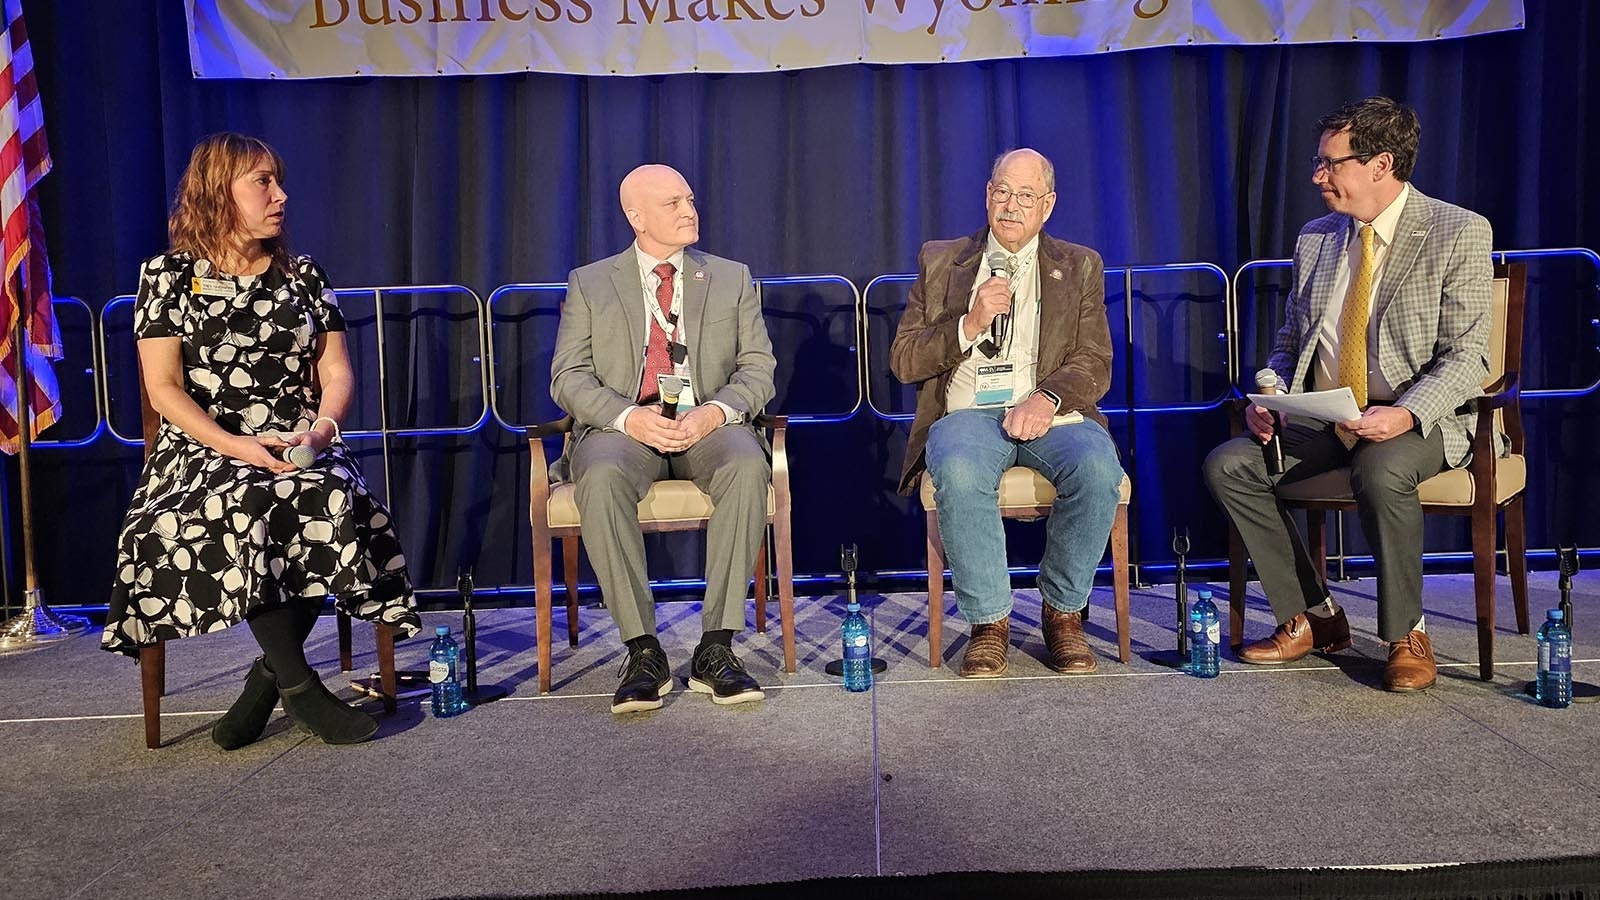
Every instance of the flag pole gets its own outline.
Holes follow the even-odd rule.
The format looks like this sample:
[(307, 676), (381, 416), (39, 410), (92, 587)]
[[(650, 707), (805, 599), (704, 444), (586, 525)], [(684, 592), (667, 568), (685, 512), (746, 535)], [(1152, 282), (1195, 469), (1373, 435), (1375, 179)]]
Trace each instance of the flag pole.
[(87, 629), (88, 621), (81, 617), (54, 613), (45, 602), (38, 581), (34, 557), (30, 454), (30, 403), (33, 384), (27, 361), (27, 321), (30, 312), (26, 304), (26, 293), (19, 289), (17, 295), (21, 301), (16, 305), (17, 317), (13, 333), (13, 342), (17, 360), (17, 420), (19, 428), (19, 449), (16, 457), (19, 470), (25, 601), (22, 612), (0, 625), (0, 653), (31, 649), (64, 640)]

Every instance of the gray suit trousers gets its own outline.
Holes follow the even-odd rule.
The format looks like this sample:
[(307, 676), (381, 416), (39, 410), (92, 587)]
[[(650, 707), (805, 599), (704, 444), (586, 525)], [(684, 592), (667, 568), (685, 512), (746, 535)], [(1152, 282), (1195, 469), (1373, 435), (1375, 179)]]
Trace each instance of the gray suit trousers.
[(656, 632), (656, 616), (647, 576), (644, 542), (637, 520), (637, 505), (655, 480), (671, 479), (691, 480), (714, 501), (707, 532), (706, 581), (702, 618), (704, 630), (743, 630), (748, 582), (765, 530), (767, 488), (771, 478), (770, 463), (754, 432), (745, 426), (722, 426), (686, 451), (667, 456), (616, 431), (589, 432), (573, 450), (572, 469), (584, 545), (597, 576), (603, 597), (624, 641)]
[(1356, 507), (1364, 535), (1376, 558), (1380, 639), (1392, 642), (1402, 640), (1421, 618), (1423, 514), (1416, 486), (1445, 468), (1443, 433), (1437, 427), (1425, 438), (1414, 430), (1382, 442), (1360, 441), (1353, 450), (1347, 450), (1329, 426), (1315, 427), (1291, 423), (1283, 430), (1284, 474), (1268, 476), (1261, 445), (1251, 434), (1240, 435), (1216, 448), (1204, 462), (1204, 478), (1209, 489), (1239, 531), (1278, 622), (1282, 624), (1328, 596), (1297, 526), (1274, 492), (1277, 484), (1290, 484), (1336, 468), (1349, 466)]

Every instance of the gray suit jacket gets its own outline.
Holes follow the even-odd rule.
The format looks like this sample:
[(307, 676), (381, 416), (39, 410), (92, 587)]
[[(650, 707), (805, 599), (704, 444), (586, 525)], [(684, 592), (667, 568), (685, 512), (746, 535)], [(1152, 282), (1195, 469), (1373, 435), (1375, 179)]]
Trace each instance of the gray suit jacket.
[[(643, 294), (633, 245), (621, 253), (571, 271), (561, 313), (552, 365), (551, 393), (556, 403), (574, 417), (573, 448), (591, 431), (609, 427), (616, 417), (636, 400), (643, 374), (646, 339)], [(698, 403), (714, 399), (742, 413), (746, 427), (774, 396), (775, 360), (759, 301), (747, 266), (689, 248), (684, 252), (682, 327)]]
[[(1486, 350), (1491, 323), (1492, 233), (1487, 218), (1460, 207), (1427, 197), (1412, 185), (1388, 254), (1371, 317), (1377, 336), (1377, 358), (1380, 371), (1397, 392), (1396, 404), (1413, 413), (1427, 436), (1435, 427), (1443, 429), (1446, 463), (1454, 468), (1467, 464), (1476, 415), (1455, 410), (1480, 393), (1489, 368)], [(1355, 220), (1335, 212), (1310, 222), (1299, 234), (1294, 255), (1293, 280), (1285, 321), (1277, 335), (1268, 364), (1296, 393), (1310, 388), (1319, 332), (1331, 301), (1339, 259), (1347, 247)]]

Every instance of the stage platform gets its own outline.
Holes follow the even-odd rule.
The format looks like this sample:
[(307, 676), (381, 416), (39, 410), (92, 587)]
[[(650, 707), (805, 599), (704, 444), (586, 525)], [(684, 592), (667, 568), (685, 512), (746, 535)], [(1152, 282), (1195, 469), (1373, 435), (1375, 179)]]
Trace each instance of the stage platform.
[[(1101, 662), (1094, 676), (1061, 677), (1043, 667), (1036, 592), (1018, 591), (1009, 677), (967, 682), (954, 675), (967, 635), (949, 596), (941, 667), (928, 668), (924, 595), (869, 597), (879, 653), (890, 665), (873, 692), (849, 695), (821, 670), (838, 652), (839, 596), (798, 599), (799, 673), (783, 675), (776, 612), (765, 636), (747, 630), (736, 645), (769, 694), (763, 703), (721, 708), (681, 687), (699, 629), (697, 604), (662, 605), (663, 642), (680, 681), (661, 711), (614, 719), (607, 706), (623, 651), (604, 610), (582, 611), (580, 647), (569, 650), (558, 610), (553, 695), (538, 697), (531, 609), (480, 611), (481, 682), (509, 687), (512, 696), (449, 721), (431, 718), (423, 700), (405, 700), (368, 745), (327, 747), (276, 715), (263, 741), (229, 754), (213, 746), (207, 732), (238, 690), (254, 648), (245, 628), (169, 645), (163, 748), (144, 749), (136, 665), (97, 649), (97, 635), (0, 659), (0, 760), (6, 766), (0, 822), (0, 880), (9, 898), (434, 898), (730, 886), (859, 875), (1136, 869), (1154, 874), (1198, 867), (1361, 867), (1540, 859), (1597, 853), (1600, 838), (1600, 704), (1543, 710), (1519, 692), (1534, 670), (1535, 638), (1516, 634), (1508, 585), (1499, 579), (1496, 680), (1479, 682), (1470, 576), (1427, 577), (1426, 616), (1442, 669), (1437, 687), (1417, 695), (1384, 694), (1371, 578), (1336, 586), (1356, 633), (1352, 650), (1273, 670), (1224, 661), (1221, 678), (1197, 680), (1138, 657), (1174, 644), (1171, 586), (1133, 592), (1133, 662), (1117, 663), (1109, 589), (1095, 591), (1089, 633)], [(1600, 578), (1578, 577), (1575, 673), (1600, 682)], [(311, 660), (347, 698), (349, 678), (338, 676), (334, 621), (326, 617), (310, 640)], [(1553, 572), (1530, 576), (1533, 627), (1557, 598)], [(1273, 622), (1253, 583), (1246, 635), (1264, 637)], [(424, 665), (427, 637), (399, 645), (401, 668)], [(356, 624), (358, 667), (373, 668), (372, 628)], [(1188, 895), (1179, 880), (1147, 896)], [(458, 613), (424, 617), (459, 629)]]

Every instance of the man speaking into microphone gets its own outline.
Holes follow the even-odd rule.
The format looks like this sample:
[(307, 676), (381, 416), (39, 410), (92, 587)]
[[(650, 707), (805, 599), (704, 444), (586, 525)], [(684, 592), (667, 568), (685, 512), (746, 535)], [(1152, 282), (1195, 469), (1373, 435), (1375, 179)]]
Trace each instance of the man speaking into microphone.
[(608, 609), (629, 652), (611, 710), (617, 714), (658, 708), (671, 685), (670, 668), (659, 640), (636, 507), (655, 480), (692, 480), (715, 504), (708, 524), (702, 638), (691, 659), (689, 685), (723, 705), (763, 699), (763, 692), (731, 650), (732, 635), (744, 628), (746, 588), (764, 533), (770, 466), (767, 449), (751, 423), (774, 395), (775, 358), (748, 267), (693, 249), (699, 235), (694, 196), (682, 175), (667, 166), (644, 165), (627, 174), (620, 186), (621, 205), (637, 238), (621, 253), (575, 270), (570, 275), (552, 363), (552, 398), (576, 420), (568, 457), (586, 547)]
[(1012, 597), (997, 490), (1004, 472), (1013, 466), (1030, 467), (1052, 482), (1057, 493), (1048, 519), (1046, 545), (1038, 576), (1048, 666), (1063, 673), (1091, 673), (1097, 666), (1080, 621), (1113, 523), (1123, 475), (1115, 446), (1095, 405), (1108, 389), (1112, 358), (1101, 257), (1093, 250), (1040, 233), (1056, 202), (1053, 166), (1032, 149), (1017, 149), (998, 157), (985, 190), (988, 227), (969, 237), (927, 242), (919, 252), (919, 272), (891, 348), (891, 367), (897, 379), (917, 386), (917, 407), (899, 487), (904, 495), (916, 491), (924, 468), (932, 480), (939, 521), (960, 612), (973, 629), (959, 672), (964, 677), (999, 677), (1007, 668)]

